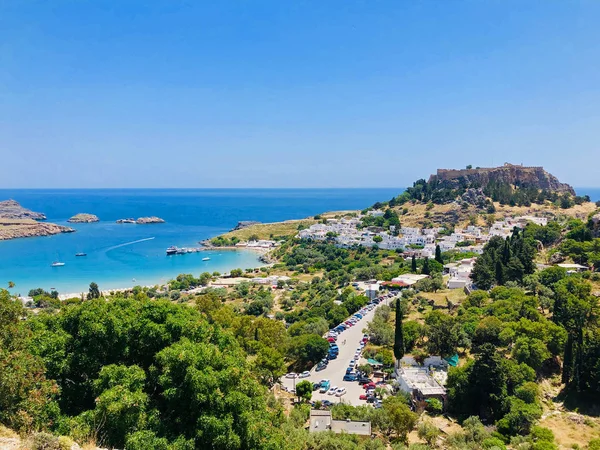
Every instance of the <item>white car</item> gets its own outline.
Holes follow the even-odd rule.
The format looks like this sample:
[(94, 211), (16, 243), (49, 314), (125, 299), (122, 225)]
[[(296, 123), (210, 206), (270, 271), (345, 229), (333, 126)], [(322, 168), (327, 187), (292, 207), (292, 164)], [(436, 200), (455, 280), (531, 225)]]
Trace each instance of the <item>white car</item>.
[(299, 376), (296, 373), (292, 372), (287, 374), (286, 373), (285, 377), (291, 379), (297, 378)]
[(299, 376), (298, 374), (298, 378), (306, 378), (310, 376), (310, 372), (309, 371), (306, 371), (302, 372)]
[(346, 394), (346, 388), (343, 387), (338, 389), (337, 390), (335, 394), (338, 397), (340, 397)]
[(331, 387), (327, 393), (327, 395), (333, 395), (337, 392), (338, 388), (337, 386), (332, 386), (334, 387)]

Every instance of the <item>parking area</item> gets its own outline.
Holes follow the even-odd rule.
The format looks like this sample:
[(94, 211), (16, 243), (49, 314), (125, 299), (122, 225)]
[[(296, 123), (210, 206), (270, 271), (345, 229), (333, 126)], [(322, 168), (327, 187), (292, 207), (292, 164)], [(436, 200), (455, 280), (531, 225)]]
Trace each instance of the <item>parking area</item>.
[[(346, 388), (346, 392), (343, 396), (339, 397), (332, 394), (321, 393), (317, 390), (313, 391), (312, 400), (327, 400), (333, 403), (343, 402), (355, 406), (367, 404), (367, 401), (359, 399), (360, 395), (365, 393), (364, 387), (355, 381), (343, 381), (344, 376), (350, 363), (355, 357), (355, 353), (360, 347), (360, 343), (362, 339), (368, 323), (372, 320), (377, 308), (384, 304), (389, 305), (396, 297), (387, 297), (370, 311), (369, 311), (353, 326), (340, 333), (337, 339), (337, 344), (339, 349), (339, 353), (336, 359), (330, 361), (326, 368), (320, 371), (316, 371), (316, 367), (311, 368), (309, 377), (295, 379), (283, 377), (281, 381), (283, 387), (288, 390), (295, 389), (295, 384), (303, 380), (307, 380), (314, 384), (326, 379), (330, 380), (330, 387)], [(366, 360), (361, 357), (357, 365), (365, 364)]]

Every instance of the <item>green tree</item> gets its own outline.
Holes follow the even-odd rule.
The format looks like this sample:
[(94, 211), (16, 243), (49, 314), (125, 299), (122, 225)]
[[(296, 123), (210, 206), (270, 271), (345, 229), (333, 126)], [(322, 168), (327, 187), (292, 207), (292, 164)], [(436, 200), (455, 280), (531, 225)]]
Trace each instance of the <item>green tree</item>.
[(424, 421), (419, 424), (418, 429), (418, 434), (419, 438), (423, 440), (431, 447), (435, 447), (437, 441), (441, 434), (440, 429), (430, 421)]
[(415, 255), (413, 253), (411, 260), (411, 271), (412, 273), (416, 273), (417, 271), (417, 264)]
[(436, 245), (435, 252), (435, 261), (440, 262), (438, 263), (442, 264), (444, 263), (443, 260), (441, 252), (441, 249), (439, 245)]
[(304, 399), (306, 401), (310, 401), (312, 397), (313, 387), (312, 383), (306, 380), (303, 380), (296, 384), (296, 395), (300, 398)]
[(284, 358), (282, 354), (277, 350), (270, 347), (265, 346), (260, 349), (254, 362), (255, 373), (257, 374), (262, 383), (269, 387), (273, 386), (278, 379), (285, 373), (286, 369)]
[(316, 363), (326, 356), (329, 346), (328, 342), (320, 336), (312, 334), (307, 334), (292, 338), (290, 342), (289, 352), (290, 356), (296, 359), (301, 365), (305, 366)]
[(417, 414), (413, 413), (403, 399), (397, 396), (392, 396), (383, 400), (383, 408), (387, 414), (388, 414), (392, 429), (399, 440), (407, 445), (408, 442), (408, 435), (415, 427), (418, 418)]
[(399, 297), (396, 301), (396, 310), (395, 327), (394, 350), (394, 356), (396, 359), (396, 361), (400, 361), (405, 353), (404, 337), (403, 326), (403, 313), (404, 315), (403, 306), (401, 302)]
[(45, 429), (57, 418), (58, 408), (54, 400), (57, 390), (55, 383), (47, 379), (45, 373), (43, 359), (31, 353), (28, 348), (30, 335), (22, 319), (27, 317), (20, 301), (14, 301), (6, 290), (0, 288), (0, 422), (20, 432), (29, 432), (34, 430)]
[(429, 259), (426, 257), (424, 260), (422, 268), (422, 273), (426, 275), (429, 275), (431, 272), (429, 264)]
[(89, 290), (87, 296), (87, 300), (96, 299), (100, 297), (100, 292), (97, 283), (93, 282), (91, 282), (89, 286)]
[(15, 287), (15, 283), (13, 281), (9, 281), (8, 284), (8, 288), (11, 289)]
[(230, 272), (230, 276), (233, 277), (240, 277), (244, 274), (243, 273), (242, 269), (236, 268), (238, 269), (232, 269)]

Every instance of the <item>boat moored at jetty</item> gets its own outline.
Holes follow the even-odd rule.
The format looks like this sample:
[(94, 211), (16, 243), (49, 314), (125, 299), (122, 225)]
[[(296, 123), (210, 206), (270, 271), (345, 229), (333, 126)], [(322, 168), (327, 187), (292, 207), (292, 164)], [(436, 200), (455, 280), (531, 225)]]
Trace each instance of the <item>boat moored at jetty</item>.
[(202, 248), (190, 247), (192, 248), (184, 247), (180, 247), (172, 246), (166, 249), (166, 254), (169, 255), (173, 255), (178, 254), (178, 255), (191, 253), (195, 253), (199, 252), (203, 250)]

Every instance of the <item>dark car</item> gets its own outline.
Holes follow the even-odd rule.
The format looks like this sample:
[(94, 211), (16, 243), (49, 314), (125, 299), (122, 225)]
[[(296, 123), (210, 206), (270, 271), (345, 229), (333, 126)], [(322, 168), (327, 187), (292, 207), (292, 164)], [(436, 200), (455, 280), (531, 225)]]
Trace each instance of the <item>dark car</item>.
[(321, 402), (323, 406), (329, 407), (333, 405), (334, 404), (330, 401), (328, 400), (324, 400)]
[(329, 353), (327, 357), (330, 361), (331, 360), (337, 359), (338, 355), (337, 353)]
[(324, 370), (327, 366), (327, 364), (319, 363), (316, 367), (316, 371), (320, 371)]
[(366, 377), (362, 377), (358, 379), (358, 381), (360, 385), (364, 385), (370, 383), (371, 383), (371, 379), (370, 379)]
[(367, 400), (366, 398), (367, 403), (374, 403), (375, 401), (375, 397), (373, 396), (367, 396)]
[(351, 373), (347, 373), (343, 378), (343, 381), (356, 381), (357, 378), (356, 375)]
[(313, 391), (318, 390), (320, 388), (320, 384), (319, 382), (315, 382), (314, 384), (313, 382)]

